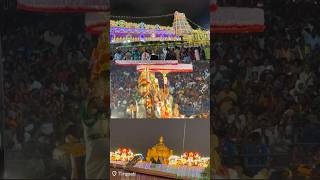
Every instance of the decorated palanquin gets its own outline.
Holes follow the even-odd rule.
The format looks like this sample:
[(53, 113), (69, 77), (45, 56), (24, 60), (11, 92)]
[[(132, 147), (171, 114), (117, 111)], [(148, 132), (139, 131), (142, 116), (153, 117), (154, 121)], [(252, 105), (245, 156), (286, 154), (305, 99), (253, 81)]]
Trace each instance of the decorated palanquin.
[(138, 87), (140, 98), (136, 100), (137, 112), (136, 111), (137, 116), (135, 117), (140, 118), (172, 118), (172, 107), (173, 99), (169, 92), (168, 80), (164, 75), (164, 84), (163, 88), (160, 88), (158, 79), (155, 76), (155, 72), (144, 70), (140, 74), (138, 81)]
[(148, 149), (146, 159), (147, 162), (151, 162), (161, 164), (169, 164), (169, 157), (173, 155), (173, 150), (169, 149), (164, 143), (164, 138), (161, 136), (159, 140), (159, 143), (152, 147), (153, 148)]
[[(139, 61), (133, 60), (116, 60), (115, 63), (120, 66), (136, 66), (137, 70), (140, 74), (137, 81), (138, 93), (134, 96), (135, 104), (130, 104), (127, 108), (127, 113), (131, 115), (132, 118), (183, 118), (184, 116), (180, 113), (178, 104), (174, 103), (174, 99), (170, 91), (170, 85), (169, 80), (167, 76), (168, 73), (177, 72), (193, 72), (193, 64), (179, 64), (177, 60), (151, 60), (153, 61), (143, 60)], [(159, 81), (154, 74), (161, 73), (163, 79), (163, 84), (160, 88)]]

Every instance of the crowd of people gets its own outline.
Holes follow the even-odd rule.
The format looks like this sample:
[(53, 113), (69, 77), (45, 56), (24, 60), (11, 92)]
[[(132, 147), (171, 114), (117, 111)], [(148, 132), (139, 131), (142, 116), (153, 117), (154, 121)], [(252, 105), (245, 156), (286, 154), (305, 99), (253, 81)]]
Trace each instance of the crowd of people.
[(248, 179), (252, 178), (259, 179), (289, 179), (290, 177), (315, 179), (320, 178), (320, 84), (320, 20), (318, 15), (320, 7), (311, 2), (293, 2), (281, 3), (277, 1), (264, 3), (266, 30), (261, 33), (215, 34), (213, 40), (212, 56), (215, 62), (211, 71), (211, 77), (212, 110), (213, 114), (211, 123), (213, 131), (212, 139), (212, 157), (214, 165), (212, 174), (213, 178), (229, 178), (233, 179), (240, 178)]
[(185, 63), (189, 63), (194, 61), (203, 60), (209, 60), (210, 58), (210, 47), (208, 46), (190, 47), (177, 46), (171, 47), (153, 46), (155, 47), (149, 46), (151, 47), (118, 47), (113, 49), (111, 53), (112, 56), (111, 59), (116, 60), (177, 60), (180, 62)]
[[(41, 177), (47, 177), (51, 174), (51, 178), (56, 178), (69, 177), (63, 170), (56, 169), (52, 155), (55, 147), (65, 143), (65, 138), (68, 125), (78, 126), (79, 132), (78, 137), (81, 138), (81, 124), (79, 112), (79, 106), (84, 96), (89, 76), (89, 60), (93, 49), (96, 45), (96, 37), (89, 34), (85, 33), (82, 21), (84, 15), (74, 14), (58, 14), (52, 15), (31, 13), (15, 12), (6, 23), (5, 31), (2, 35), (2, 41), (4, 69), (5, 110), (5, 132), (6, 162), (6, 172), (15, 174), (6, 174), (7, 177), (17, 177), (19, 173), (25, 173), (21, 176), (30, 178)], [(27, 160), (39, 160), (37, 164), (21, 168), (17, 162), (27, 162)], [(60, 177), (53, 174), (61, 172)]]
[[(169, 82), (170, 89), (170, 93), (173, 97), (173, 102), (179, 105), (180, 113), (188, 117), (193, 116), (198, 117), (203, 115), (208, 116), (210, 111), (209, 88), (209, 62), (197, 62), (193, 64), (193, 72), (170, 73), (166, 75)], [(137, 72), (136, 67), (121, 67), (114, 65), (110, 74), (111, 85), (110, 94), (110, 100), (111, 116), (115, 118), (120, 118), (129, 117), (129, 114), (126, 114), (126, 110), (129, 105), (134, 103), (134, 98), (137, 93), (138, 87), (137, 89), (138, 84), (139, 72)], [(163, 86), (162, 76), (160, 73), (156, 73), (156, 76), (159, 81), (160, 88)]]

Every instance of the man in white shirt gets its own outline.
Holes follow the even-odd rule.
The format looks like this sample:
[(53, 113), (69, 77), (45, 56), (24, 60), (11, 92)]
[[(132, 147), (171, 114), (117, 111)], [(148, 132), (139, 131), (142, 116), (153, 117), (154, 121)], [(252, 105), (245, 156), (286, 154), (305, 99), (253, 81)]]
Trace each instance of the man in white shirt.
[(113, 60), (122, 60), (123, 58), (120, 50), (117, 50), (116, 54), (114, 56)]
[(141, 59), (142, 60), (150, 60), (151, 56), (150, 55), (147, 51), (146, 49), (142, 54)]
[(161, 59), (165, 60), (166, 56), (168, 52), (166, 48), (163, 48), (162, 51), (163, 53)]
[(82, 121), (84, 129), (84, 136), (86, 149), (85, 172), (86, 179), (108, 179), (107, 175), (108, 168), (107, 170), (108, 158), (107, 154), (108, 146), (108, 121), (102, 105), (104, 103), (100, 99), (96, 97), (92, 97), (87, 101), (83, 103), (81, 109), (81, 113)]

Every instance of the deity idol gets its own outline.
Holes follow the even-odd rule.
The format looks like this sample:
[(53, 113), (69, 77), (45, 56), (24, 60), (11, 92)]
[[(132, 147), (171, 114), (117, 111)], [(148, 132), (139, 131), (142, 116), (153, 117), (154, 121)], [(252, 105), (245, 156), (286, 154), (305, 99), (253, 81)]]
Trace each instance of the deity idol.
[[(152, 108), (152, 104), (151, 85), (150, 78), (150, 72), (145, 71), (141, 73), (139, 78), (138, 81), (138, 95), (135, 99), (136, 107), (136, 118), (149, 118), (153, 116)], [(151, 76), (155, 76), (153, 75), (151, 75)]]
[[(141, 73), (138, 80), (138, 94), (135, 98), (135, 106), (131, 105), (128, 108), (127, 112), (132, 113), (130, 114), (135, 114), (136, 118), (173, 118), (173, 98), (169, 90), (169, 85), (168, 80), (165, 74), (163, 72), (163, 80), (164, 84), (162, 89), (161, 87), (160, 89), (158, 80), (155, 76), (155, 73), (150, 71), (147, 69)], [(175, 107), (177, 110), (178, 106), (176, 103)]]

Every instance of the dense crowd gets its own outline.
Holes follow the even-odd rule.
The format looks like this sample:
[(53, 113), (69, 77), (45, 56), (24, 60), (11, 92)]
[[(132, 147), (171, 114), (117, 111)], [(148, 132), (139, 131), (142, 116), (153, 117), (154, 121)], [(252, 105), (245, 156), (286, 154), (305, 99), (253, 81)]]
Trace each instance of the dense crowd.
[[(198, 62), (193, 64), (193, 72), (183, 73), (169, 73), (167, 76), (169, 83), (170, 88), (170, 92), (173, 97), (174, 103), (177, 103), (179, 105), (180, 113), (189, 117), (193, 115), (197, 115), (204, 114), (208, 115), (210, 110), (209, 89), (209, 62)], [(137, 93), (138, 80), (139, 76), (139, 72), (136, 71), (136, 67), (121, 67), (114, 65), (110, 74), (111, 85), (110, 94), (110, 100), (111, 116), (118, 118), (128, 117), (129, 115), (125, 113), (127, 108), (130, 104), (134, 104), (134, 98)], [(162, 75), (160, 73), (156, 73), (156, 76), (159, 81), (160, 88), (163, 83), (162, 79)]]
[[(79, 116), (79, 105), (84, 94), (84, 90), (87, 85), (89, 61), (91, 55), (92, 49), (95, 45), (95, 38), (89, 34), (85, 33), (82, 21), (83, 17), (79, 15), (64, 14), (54, 15), (14, 12), (15, 13), (7, 23), (5, 31), (2, 37), (2, 46), (4, 55), (5, 99), (5, 145), (7, 154), (14, 153), (9, 156), (6, 155), (7, 160), (6, 164), (7, 172), (18, 173), (23, 170), (31, 177), (40, 177), (57, 172), (54, 168), (52, 157), (53, 149), (57, 146), (65, 143), (65, 133), (69, 125), (73, 124), (81, 129), (81, 124)], [(13, 163), (30, 159), (38, 159), (40, 162), (32, 167), (28, 166), (34, 170), (19, 169), (11, 164)], [(19, 167), (19, 162), (15, 164)], [(37, 168), (43, 169), (37, 171)]]
[(210, 47), (206, 46), (192, 47), (188, 47), (178, 46), (170, 47), (162, 46), (164, 47), (158, 46), (153, 46), (155, 47), (149, 46), (151, 47), (119, 47), (112, 49), (111, 55), (112, 53), (112, 55), (111, 59), (116, 60), (177, 60), (180, 62), (185, 63), (189, 63), (193, 61), (200, 60), (209, 60), (210, 58)]
[[(287, 179), (291, 176), (298, 177), (304, 177), (319, 178), (320, 172), (320, 83), (319, 79), (320, 73), (320, 20), (318, 14), (320, 10), (319, 6), (315, 6), (311, 3), (294, 3), (274, 4), (268, 4), (265, 9), (266, 29), (264, 33), (251, 33), (215, 35), (212, 52), (215, 62), (211, 74), (211, 92), (215, 97), (211, 100), (214, 105), (212, 110), (214, 115), (211, 123), (214, 133), (212, 137), (213, 144), (212, 148), (215, 167), (213, 174), (215, 178), (221, 177), (238, 178)], [(218, 166), (220, 161), (222, 166)]]

